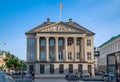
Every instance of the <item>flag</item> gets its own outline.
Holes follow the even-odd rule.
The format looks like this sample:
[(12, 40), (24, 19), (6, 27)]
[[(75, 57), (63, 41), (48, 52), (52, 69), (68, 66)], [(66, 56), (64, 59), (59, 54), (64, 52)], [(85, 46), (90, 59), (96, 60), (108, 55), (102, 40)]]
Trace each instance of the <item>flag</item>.
[(60, 2), (60, 9), (64, 8), (63, 7), (63, 6)]

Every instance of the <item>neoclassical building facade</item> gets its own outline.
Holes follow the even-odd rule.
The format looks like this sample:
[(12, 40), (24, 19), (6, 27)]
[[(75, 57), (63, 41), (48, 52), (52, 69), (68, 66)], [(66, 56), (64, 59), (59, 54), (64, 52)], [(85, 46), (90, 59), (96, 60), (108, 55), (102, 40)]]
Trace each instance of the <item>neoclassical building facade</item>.
[(94, 76), (94, 33), (76, 23), (77, 22), (72, 22), (72, 19), (69, 19), (69, 22), (50, 22), (50, 20), (48, 17), (47, 21), (39, 25), (26, 33), (27, 43), (27, 71), (28, 73), (35, 72), (35, 76), (44, 75), (50, 74), (48, 75), (53, 75), (57, 74), (58, 75), (62, 74), (64, 75), (69, 73), (73, 73), (80, 72), (83, 74), (86, 74), (91, 72)]

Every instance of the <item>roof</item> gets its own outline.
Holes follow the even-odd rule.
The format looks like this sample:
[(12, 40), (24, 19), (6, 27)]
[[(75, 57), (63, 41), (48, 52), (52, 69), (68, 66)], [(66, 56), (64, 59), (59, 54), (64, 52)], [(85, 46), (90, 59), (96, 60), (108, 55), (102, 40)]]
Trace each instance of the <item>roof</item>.
[(82, 26), (75, 22), (72, 22), (69, 24), (69, 22), (64, 22), (60, 21), (62, 22), (49, 22), (51, 23), (44, 22), (41, 24), (37, 26), (31, 30), (25, 33), (26, 34), (31, 34), (36, 33), (34, 30), (48, 26), (54, 25), (57, 24), (63, 23), (67, 25), (69, 25), (71, 26), (82, 30), (86, 32), (84, 33), (90, 34), (88, 35), (92, 35), (96, 34)]
[(120, 37), (120, 33), (119, 35), (111, 37), (111, 39), (110, 39), (98, 47), (100, 48), (104, 46), (105, 45), (106, 45), (119, 37)]

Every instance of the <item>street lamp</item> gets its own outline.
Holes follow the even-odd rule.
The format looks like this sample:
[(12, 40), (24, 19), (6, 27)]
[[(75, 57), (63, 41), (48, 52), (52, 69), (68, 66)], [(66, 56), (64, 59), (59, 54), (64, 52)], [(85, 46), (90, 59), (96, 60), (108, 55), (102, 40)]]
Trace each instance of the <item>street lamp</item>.
[(117, 54), (115, 52), (115, 67), (116, 71), (115, 69), (116, 78), (116, 82), (120, 82), (118, 80), (118, 65), (117, 58)]

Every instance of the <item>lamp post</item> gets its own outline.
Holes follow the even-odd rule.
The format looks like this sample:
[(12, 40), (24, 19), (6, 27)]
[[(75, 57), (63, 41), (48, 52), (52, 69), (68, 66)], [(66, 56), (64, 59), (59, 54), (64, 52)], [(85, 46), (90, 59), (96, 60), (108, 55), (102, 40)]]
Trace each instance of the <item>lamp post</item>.
[(116, 71), (115, 69), (116, 78), (116, 82), (120, 82), (118, 80), (118, 67), (117, 63), (118, 65), (117, 60), (117, 54), (115, 54), (115, 67)]

